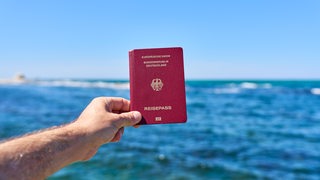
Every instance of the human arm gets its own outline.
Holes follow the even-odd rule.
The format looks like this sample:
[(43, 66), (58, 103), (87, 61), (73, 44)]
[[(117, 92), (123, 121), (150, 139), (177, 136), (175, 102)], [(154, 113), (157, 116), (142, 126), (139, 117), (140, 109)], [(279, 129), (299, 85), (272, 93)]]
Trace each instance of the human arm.
[(138, 123), (141, 119), (141, 114), (138, 112), (129, 112), (130, 101), (120, 98), (109, 98), (101, 97), (95, 99), (86, 107), (77, 120), (69, 124), (59, 127), (49, 129), (4, 142), (0, 144), (0, 179), (43, 179), (64, 167), (74, 162), (87, 160), (91, 158), (102, 144), (119, 141), (126, 126), (132, 126)]

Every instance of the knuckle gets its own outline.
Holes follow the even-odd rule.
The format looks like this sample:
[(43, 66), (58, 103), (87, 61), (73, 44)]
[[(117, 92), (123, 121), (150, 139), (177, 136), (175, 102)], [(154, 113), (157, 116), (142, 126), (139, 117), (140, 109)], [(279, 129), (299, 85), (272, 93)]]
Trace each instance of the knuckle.
[(130, 120), (134, 119), (134, 117), (132, 113), (124, 113), (122, 114), (121, 115), (122, 120), (123, 119), (127, 119)]
[(93, 104), (95, 102), (96, 102), (100, 101), (102, 98), (103, 97), (96, 97), (92, 99)]

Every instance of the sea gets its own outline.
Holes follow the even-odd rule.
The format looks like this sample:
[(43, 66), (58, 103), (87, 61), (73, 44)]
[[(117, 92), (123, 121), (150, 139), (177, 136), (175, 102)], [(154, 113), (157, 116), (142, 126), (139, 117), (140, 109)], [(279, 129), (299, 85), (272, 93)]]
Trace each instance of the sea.
[[(127, 127), (120, 142), (104, 144), (90, 161), (75, 163), (60, 170), (47, 179), (56, 180), (64, 179), (68, 180), (107, 179), (131, 180), (142, 179), (194, 180), (229, 179), (303, 179), (320, 180), (320, 81), (310, 81), (240, 80), (191, 80), (186, 82), (186, 94), (188, 121), (183, 124), (150, 125), (137, 128)], [(56, 79), (52, 80), (34, 80), (23, 83), (0, 83), (0, 141), (8, 138), (50, 127), (68, 123), (76, 119), (89, 102), (95, 97), (102, 96), (115, 96), (129, 99), (129, 84), (127, 80), (75, 79)]]

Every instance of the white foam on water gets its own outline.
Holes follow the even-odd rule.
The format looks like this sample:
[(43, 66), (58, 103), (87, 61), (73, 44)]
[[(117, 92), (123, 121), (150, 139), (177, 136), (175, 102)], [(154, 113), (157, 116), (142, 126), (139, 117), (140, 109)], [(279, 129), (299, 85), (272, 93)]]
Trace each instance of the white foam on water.
[(42, 81), (35, 81), (34, 84), (44, 86), (64, 87), (73, 87), (92, 88), (103, 88), (122, 89), (129, 89), (129, 83), (127, 82), (107, 82), (99, 81), (95, 82), (83, 81), (65, 80), (60, 80), (44, 81), (40, 80)]
[(230, 87), (232, 88), (217, 88), (213, 89), (213, 93), (218, 94), (236, 94), (240, 93), (240, 89), (235, 87)]
[(313, 88), (310, 90), (312, 94), (316, 95), (320, 95), (320, 88)]
[(258, 85), (256, 83), (244, 82), (242, 84), (241, 82), (241, 86), (240, 84), (241, 88), (246, 89), (257, 89)]

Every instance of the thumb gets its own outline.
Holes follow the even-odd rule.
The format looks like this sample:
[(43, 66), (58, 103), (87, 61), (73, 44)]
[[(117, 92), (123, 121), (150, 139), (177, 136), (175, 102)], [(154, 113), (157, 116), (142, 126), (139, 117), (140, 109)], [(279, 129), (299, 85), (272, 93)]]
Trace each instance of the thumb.
[(136, 111), (130, 111), (132, 112), (128, 112), (119, 114), (118, 118), (115, 123), (116, 123), (118, 127), (132, 126), (137, 124), (142, 118), (142, 116), (140, 112)]

